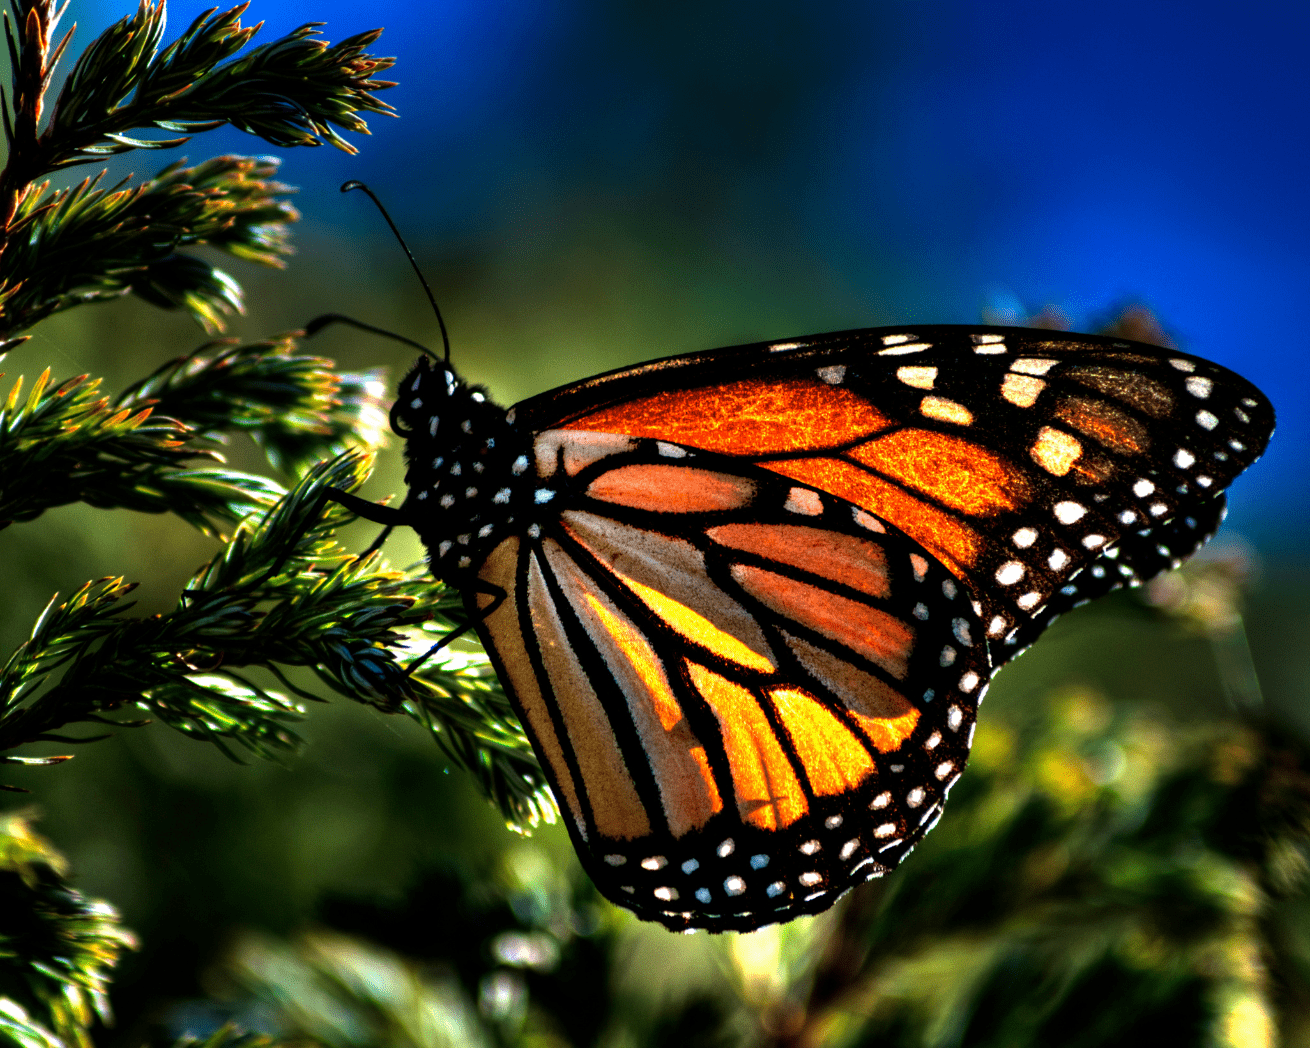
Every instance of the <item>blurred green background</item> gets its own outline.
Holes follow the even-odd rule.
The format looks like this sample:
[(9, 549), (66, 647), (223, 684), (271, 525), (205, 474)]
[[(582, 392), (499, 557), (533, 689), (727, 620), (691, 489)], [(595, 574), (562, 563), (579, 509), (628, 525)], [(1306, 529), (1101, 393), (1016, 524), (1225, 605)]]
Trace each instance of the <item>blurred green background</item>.
[[(633, 4), (577, 0), (440, 0), (384, 6), (263, 0), (248, 15), (268, 22), (261, 41), (313, 17), (333, 40), (384, 23), (379, 52), (397, 55), (396, 120), (376, 119), (356, 158), (325, 149), (288, 152), (282, 177), (301, 187), (298, 255), (284, 274), (234, 267), (250, 306), (231, 331), (251, 339), (339, 311), (436, 346), (435, 323), (400, 253), (363, 197), (336, 194), (344, 178), (365, 178), (392, 209), (443, 305), (459, 369), (506, 403), (613, 366), (717, 345), (874, 324), (1019, 320), (1048, 306), (1085, 331), (1131, 300), (1149, 305), (1183, 348), (1237, 369), (1272, 395), (1281, 423), (1268, 456), (1232, 488), (1232, 515), (1188, 593), (1216, 578), (1224, 600), (1243, 593), (1245, 646), (1240, 629), (1121, 595), (1070, 615), (996, 682), (981, 716), (978, 781), (1027, 752), (1028, 787), (1074, 809), (1122, 786), (1121, 731), (1148, 721), (1161, 745), (1141, 758), (1144, 778), (1165, 774), (1174, 749), (1226, 719), (1256, 672), (1267, 711), (1288, 740), (1310, 738), (1310, 570), (1305, 521), (1310, 510), (1310, 370), (1305, 363), (1307, 78), (1301, 57), (1310, 11), (1292, 2), (1258, 6), (925, 2)], [(23, 773), (46, 832), (72, 859), (80, 887), (119, 906), (144, 945), (124, 961), (114, 1001), (121, 1020), (106, 1046), (214, 1020), (203, 1001), (231, 992), (232, 956), (257, 957), (255, 933), (289, 936), (325, 926), (385, 938), (378, 904), (400, 913), (430, 890), (434, 912), (462, 891), (507, 898), (520, 925), (546, 920), (521, 900), (569, 884), (580, 899), (566, 943), (604, 935), (605, 961), (593, 967), (638, 1016), (705, 994), (704, 1030), (715, 1026), (728, 999), (760, 1016), (813, 930), (734, 940), (682, 939), (625, 922), (586, 897), (558, 826), (525, 841), (511, 834), (462, 777), (448, 772), (417, 726), (339, 702), (311, 711), (309, 752), (291, 767), (240, 766), (157, 726), (87, 748), (69, 765)], [(17, 645), (52, 594), (108, 574), (141, 580), (136, 614), (165, 610), (214, 545), (175, 520), (73, 506), (6, 530), (0, 642)], [(113, 391), (203, 340), (187, 319), (126, 300), (55, 317), (4, 364), (9, 375), (99, 373)], [(387, 363), (394, 379), (411, 354), (386, 341), (331, 330), (314, 347), (351, 369)], [(484, 963), (465, 988), (483, 1016), (497, 1015), (496, 950), (487, 936), (461, 945)], [(898, 878), (970, 833), (963, 799)], [(126, 6), (73, 0), (77, 50)], [(266, 152), (264, 144), (227, 131), (195, 139), (185, 153)], [(365, 493), (378, 498), (401, 489), (399, 450), (389, 449)], [(138, 153), (114, 165), (115, 176), (150, 172), (169, 158)], [(387, 553), (403, 564), (422, 555), (413, 538), (395, 535)], [(204, 8), (199, 2), (171, 3), (173, 34)], [(262, 469), (252, 447), (232, 447), (235, 465)], [(1186, 612), (1187, 595), (1155, 594)]]

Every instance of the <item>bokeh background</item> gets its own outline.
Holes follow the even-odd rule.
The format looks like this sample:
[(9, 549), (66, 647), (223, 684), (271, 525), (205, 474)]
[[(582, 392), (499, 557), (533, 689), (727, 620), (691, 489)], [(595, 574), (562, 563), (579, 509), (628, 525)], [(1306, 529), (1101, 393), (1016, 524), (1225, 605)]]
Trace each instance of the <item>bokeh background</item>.
[[(401, 116), (374, 119), (354, 158), (329, 148), (284, 151), (283, 179), (300, 187), (299, 253), (284, 274), (236, 267), (250, 306), (231, 330), (252, 338), (340, 311), (436, 346), (436, 326), (397, 246), (364, 197), (336, 192), (346, 178), (364, 179), (383, 197), (430, 279), (452, 333), (456, 366), (507, 402), (611, 367), (738, 342), (889, 323), (1019, 322), (1043, 310), (1087, 331), (1133, 302), (1150, 308), (1182, 348), (1240, 371), (1273, 398), (1280, 425), (1267, 456), (1231, 489), (1231, 515), (1215, 547), (1244, 581), (1250, 653), (1269, 705), (1297, 736), (1310, 729), (1310, 482), (1310, 375), (1304, 314), (1310, 281), (1309, 7), (1291, 1), (1258, 5), (1022, 2), (641, 3), (594, 0), (433, 0), (367, 5), (336, 0), (255, 0), (247, 20), (265, 19), (264, 41), (313, 18), (332, 40), (385, 24), (377, 52), (395, 55), (397, 87), (381, 95)], [(209, 992), (204, 973), (245, 928), (286, 935), (322, 919), (326, 898), (393, 898), (446, 863), (507, 881), (567, 862), (567, 841), (553, 830), (519, 841), (414, 729), (339, 703), (313, 713), (310, 752), (292, 768), (242, 767), (156, 727), (89, 748), (67, 767), (27, 774), (47, 832), (73, 859), (82, 887), (119, 905), (146, 945), (125, 963), (119, 1010), (131, 1033)], [(1126, 599), (1074, 613), (993, 689), (996, 718), (1074, 690), (1103, 704), (1151, 703), (1201, 717), (1223, 715), (1233, 687), (1210, 644)], [(141, 579), (140, 612), (163, 610), (213, 546), (174, 520), (69, 507), (7, 531), (0, 640), (17, 644), (52, 593), (110, 573)], [(127, 301), (75, 311), (47, 323), (5, 365), (10, 374), (94, 372), (114, 390), (203, 339), (187, 319)], [(322, 335), (322, 350), (350, 367), (404, 365), (408, 353), (387, 342), (341, 332)], [(76, 51), (128, 4), (72, 0)], [(219, 152), (269, 152), (262, 142), (225, 130), (198, 138), (184, 150), (194, 161)], [(367, 492), (379, 497), (400, 488), (399, 452), (389, 450)], [(114, 177), (151, 172), (171, 157), (139, 153), (115, 163)], [(170, 39), (206, 6), (198, 0), (172, 0)], [(683, 963), (692, 984), (720, 970), (705, 958)], [(403, 563), (420, 552), (401, 537), (388, 548)], [(259, 467), (251, 450), (235, 447), (237, 465)]]

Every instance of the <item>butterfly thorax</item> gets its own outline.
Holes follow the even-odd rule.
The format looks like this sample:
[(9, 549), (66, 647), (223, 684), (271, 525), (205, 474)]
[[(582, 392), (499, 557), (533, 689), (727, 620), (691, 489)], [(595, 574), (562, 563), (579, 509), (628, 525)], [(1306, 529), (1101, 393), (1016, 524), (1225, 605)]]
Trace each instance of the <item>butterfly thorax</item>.
[(539, 503), (531, 463), (531, 436), (515, 427), (505, 409), (489, 400), (481, 389), (468, 385), (449, 368), (422, 357), (402, 382), (391, 415), (392, 428), (406, 440), (408, 498), (405, 510), (428, 551), (431, 570), (436, 577), (461, 584), (478, 570), (488, 553), (511, 532), (529, 527), (533, 507)]

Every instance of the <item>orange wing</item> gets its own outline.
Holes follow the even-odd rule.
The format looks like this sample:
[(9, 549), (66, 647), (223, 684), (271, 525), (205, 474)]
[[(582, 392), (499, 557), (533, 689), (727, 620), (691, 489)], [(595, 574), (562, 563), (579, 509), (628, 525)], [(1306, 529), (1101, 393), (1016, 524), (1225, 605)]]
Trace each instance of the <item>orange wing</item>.
[(584, 864), (603, 893), (642, 916), (676, 927), (748, 928), (825, 908), (849, 886), (892, 869), (937, 819), (947, 792), (965, 766), (977, 706), (991, 672), (980, 624), (956, 580), (908, 537), (852, 504), (745, 462), (664, 442), (582, 431), (540, 433), (535, 442), (537, 482), (551, 492), (558, 514), (497, 546), (478, 573), (482, 582), (508, 595), (497, 607), (488, 596), (475, 597), (480, 634), (537, 748)]
[(517, 410), (531, 424), (660, 438), (742, 459), (851, 502), (897, 526), (970, 586), (998, 665), (1035, 637), (1054, 614), (1089, 596), (1149, 577), (1196, 550), (1222, 518), (1221, 490), (1262, 452), (1273, 426), (1272, 408), (1255, 387), (1217, 365), (1177, 352), (1101, 338), (1009, 329), (930, 328), (914, 333), (889, 329), (850, 332), (678, 358), (600, 377), (526, 402)]

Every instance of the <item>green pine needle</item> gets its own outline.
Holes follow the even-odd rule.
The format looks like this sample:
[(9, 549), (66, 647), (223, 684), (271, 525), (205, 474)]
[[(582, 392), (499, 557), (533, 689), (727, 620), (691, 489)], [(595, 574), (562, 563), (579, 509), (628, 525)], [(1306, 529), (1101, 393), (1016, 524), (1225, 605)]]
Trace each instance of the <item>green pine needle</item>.
[(15, 1044), (37, 1048), (93, 1048), (87, 1030), (96, 1019), (111, 1020), (107, 994), (110, 975), (124, 950), (136, 948), (135, 938), (120, 925), (117, 912), (105, 902), (85, 898), (66, 883), (67, 863), (50, 844), (33, 832), (28, 814), (10, 813), (0, 819), (0, 966), (3, 970), (3, 998), (0, 1002), (0, 1036), (8, 1036)]

